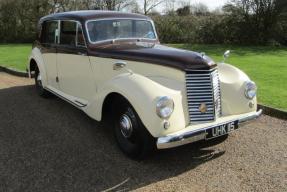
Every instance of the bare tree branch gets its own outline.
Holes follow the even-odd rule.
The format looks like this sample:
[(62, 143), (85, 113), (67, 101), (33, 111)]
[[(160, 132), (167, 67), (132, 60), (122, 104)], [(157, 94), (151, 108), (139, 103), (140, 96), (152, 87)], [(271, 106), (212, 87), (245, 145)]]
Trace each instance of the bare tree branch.
[(144, 7), (143, 5), (144, 9), (144, 14), (147, 15), (152, 9), (156, 8), (156, 7), (166, 1), (164, 0), (144, 0)]

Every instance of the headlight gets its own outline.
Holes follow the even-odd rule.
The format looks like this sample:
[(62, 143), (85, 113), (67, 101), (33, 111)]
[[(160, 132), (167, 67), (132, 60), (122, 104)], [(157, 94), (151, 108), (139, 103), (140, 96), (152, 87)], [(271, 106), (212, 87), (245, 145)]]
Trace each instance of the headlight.
[(250, 100), (254, 98), (256, 96), (257, 88), (256, 84), (254, 82), (250, 81), (246, 83), (245, 88), (245, 94), (246, 98), (250, 99)]
[(156, 105), (156, 109), (157, 115), (161, 118), (166, 119), (170, 117), (173, 112), (174, 108), (174, 104), (173, 100), (170, 97), (166, 96), (162, 96), (164, 97), (160, 97), (157, 101)]

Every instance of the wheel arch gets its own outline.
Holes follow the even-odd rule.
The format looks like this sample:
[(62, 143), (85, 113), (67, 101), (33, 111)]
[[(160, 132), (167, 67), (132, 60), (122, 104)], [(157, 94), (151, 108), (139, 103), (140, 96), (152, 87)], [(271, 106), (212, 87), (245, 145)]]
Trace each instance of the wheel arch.
[(115, 92), (112, 92), (107, 95), (106, 96), (104, 99), (102, 106), (102, 114), (101, 112), (102, 116), (101, 118), (104, 122), (108, 116), (109, 113), (112, 107), (115, 102), (120, 100), (122, 99), (126, 100), (130, 105), (130, 103), (126, 97), (119, 93)]
[(35, 71), (38, 66), (38, 65), (35, 59), (33, 58), (31, 58), (29, 64), (29, 70), (28, 70), (30, 78), (33, 74), (30, 72), (35, 72)]
[(43, 57), (41, 52), (38, 47), (37, 49), (36, 47), (34, 48), (33, 48), (32, 52), (29, 58), (29, 62), (27, 64), (28, 73), (30, 78), (34, 76), (35, 72), (35, 69), (38, 68), (41, 73), (42, 81), (44, 87), (47, 86), (48, 82), (47, 75), (46, 66), (45, 68)]
[(32, 77), (34, 74), (36, 68), (40, 69), (39, 70), (42, 74), (42, 76), (44, 83), (45, 84), (47, 80), (46, 73), (46, 68), (44, 64), (43, 56), (39, 48), (35, 47), (36, 48), (33, 48), (29, 58), (29, 63), (28, 61), (27, 66), (26, 68), (28, 69), (29, 77)]
[(165, 120), (159, 117), (156, 113), (156, 105), (157, 99), (161, 96), (169, 96), (173, 98), (176, 105), (175, 110), (173, 114), (169, 119), (171, 124), (174, 128), (173, 129), (177, 129), (177, 127), (185, 127), (185, 121), (183, 113), (182, 100), (181, 92), (177, 90), (173, 90), (163, 86), (145, 77), (136, 74), (121, 76), (112, 80), (107, 82), (98, 89), (98, 93), (90, 104), (84, 110), (90, 117), (100, 122), (103, 118), (103, 114), (106, 114), (106, 107), (113, 103), (109, 101), (122, 96), (133, 108), (136, 112), (140, 119), (143, 124), (154, 137), (157, 137), (162, 135), (169, 131), (174, 131), (171, 129), (167, 130), (164, 129), (163, 124)]

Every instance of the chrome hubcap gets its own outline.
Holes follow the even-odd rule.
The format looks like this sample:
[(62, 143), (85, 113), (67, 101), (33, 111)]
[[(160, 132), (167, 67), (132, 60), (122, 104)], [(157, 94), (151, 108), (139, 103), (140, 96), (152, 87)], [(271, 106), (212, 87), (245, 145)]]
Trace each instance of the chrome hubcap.
[(122, 135), (126, 138), (127, 138), (131, 137), (133, 129), (131, 120), (128, 116), (124, 114), (124, 116), (123, 114), (120, 118), (120, 128)]

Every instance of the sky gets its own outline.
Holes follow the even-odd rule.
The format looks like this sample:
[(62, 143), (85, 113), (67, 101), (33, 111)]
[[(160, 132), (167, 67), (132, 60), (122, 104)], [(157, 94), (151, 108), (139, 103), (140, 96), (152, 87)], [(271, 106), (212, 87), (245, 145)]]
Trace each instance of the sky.
[(194, 3), (202, 3), (206, 5), (212, 10), (216, 9), (218, 7), (224, 6), (223, 5), (227, 2), (229, 1), (227, 0), (191, 0), (191, 4)]
[[(190, 4), (202, 3), (208, 6), (210, 10), (213, 10), (219, 7), (221, 7), (230, 0), (177, 0), (177, 2), (183, 1), (188, 2), (190, 2)], [(159, 12), (163, 11), (164, 7), (163, 3), (162, 5), (161, 5), (156, 8)], [(177, 3), (175, 6), (175, 9), (179, 7), (181, 7), (182, 4), (181, 3)]]

